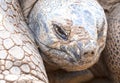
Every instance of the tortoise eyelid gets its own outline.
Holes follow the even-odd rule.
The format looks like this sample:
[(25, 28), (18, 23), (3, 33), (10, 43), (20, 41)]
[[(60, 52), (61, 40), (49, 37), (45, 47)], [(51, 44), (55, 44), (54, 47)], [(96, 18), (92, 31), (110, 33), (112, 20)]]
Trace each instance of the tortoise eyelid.
[(57, 33), (57, 37), (58, 36), (65, 40), (68, 40), (68, 36), (64, 29), (60, 26), (56, 24), (53, 24), (53, 28), (56, 33)]

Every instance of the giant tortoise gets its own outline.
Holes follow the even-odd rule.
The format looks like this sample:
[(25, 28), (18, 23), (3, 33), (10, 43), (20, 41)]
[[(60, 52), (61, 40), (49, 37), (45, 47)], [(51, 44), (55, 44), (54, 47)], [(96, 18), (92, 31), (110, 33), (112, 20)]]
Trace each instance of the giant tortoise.
[[(102, 73), (95, 72), (99, 66), (99, 62), (97, 63), (101, 53), (105, 46), (107, 31), (107, 24), (105, 15), (103, 9), (96, 0), (66, 0), (22, 0), (16, 1), (18, 0), (0, 0), (0, 27), (1, 25), (0, 32), (0, 41), (1, 39), (0, 48), (0, 64), (1, 77), (0, 83), (9, 82), (15, 82), (22, 83), (20, 82), (33, 83), (48, 83), (48, 78), (50, 83), (65, 83), (67, 82), (72, 83), (76, 83), (85, 82), (92, 79), (96, 76)], [(114, 81), (119, 83), (119, 70), (119, 65), (116, 66), (110, 65), (110, 68), (108, 62), (115, 64), (114, 60), (116, 60), (115, 58), (111, 59), (112, 58), (105, 58), (110, 55), (106, 54), (110, 52), (111, 57), (115, 56), (111, 53), (110, 49), (113, 44), (109, 43), (109, 39), (107, 44), (105, 50), (104, 55), (105, 61), (103, 59), (101, 63), (105, 62), (107, 66), (110, 71), (111, 77), (114, 73), (112, 68), (118, 68), (115, 72), (117, 72), (114, 77)], [(108, 23), (111, 24), (109, 28), (117, 25), (113, 25), (114, 21), (113, 16), (114, 18), (114, 12), (118, 11), (117, 7), (110, 16), (111, 18)], [(115, 29), (118, 31), (118, 36), (116, 30), (115, 32), (114, 36), (109, 36), (109, 32), (107, 37), (112, 37), (115, 41), (116, 36), (119, 39), (119, 30)], [(116, 52), (119, 56), (119, 43), (118, 41), (113, 43), (116, 44)], [(119, 23), (118, 17), (120, 13), (115, 13), (117, 21)], [(108, 29), (108, 31), (112, 33), (114, 31)], [(96, 63), (95, 68), (93, 65)], [(103, 58), (103, 55), (100, 56)], [(103, 71), (106, 69), (106, 67)], [(118, 27), (119, 29), (119, 24)], [(101, 57), (100, 60), (101, 62)]]

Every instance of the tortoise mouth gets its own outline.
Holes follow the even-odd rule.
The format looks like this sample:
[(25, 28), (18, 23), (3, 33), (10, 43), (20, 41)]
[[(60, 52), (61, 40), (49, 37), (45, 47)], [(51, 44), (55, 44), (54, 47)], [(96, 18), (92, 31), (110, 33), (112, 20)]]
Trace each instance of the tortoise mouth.
[[(63, 69), (67, 71), (79, 71), (84, 70), (90, 67), (97, 62), (97, 61), (99, 57), (96, 57), (96, 55), (85, 58), (81, 58), (77, 59), (79, 58), (76, 59), (76, 57), (72, 57), (71, 54), (67, 53), (66, 51), (62, 51), (58, 49), (54, 49), (52, 48), (47, 51), (43, 51), (41, 48), (40, 51), (41, 49), (40, 53), (44, 61), (51, 66), (57, 67), (58, 68)], [(82, 56), (84, 56), (83, 54)]]

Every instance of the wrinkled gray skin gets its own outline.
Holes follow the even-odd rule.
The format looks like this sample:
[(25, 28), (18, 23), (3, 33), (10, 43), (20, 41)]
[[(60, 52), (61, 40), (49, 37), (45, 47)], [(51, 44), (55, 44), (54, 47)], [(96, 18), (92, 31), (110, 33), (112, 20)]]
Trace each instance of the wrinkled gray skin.
[[(119, 9), (119, 6), (120, 0), (98, 0), (106, 12), (105, 12), (107, 16), (108, 20), (109, 28), (108, 27), (107, 41), (108, 39), (105, 50), (102, 55), (98, 63), (93, 66), (90, 70), (91, 70), (95, 77), (100, 77), (105, 78), (105, 77), (109, 78), (109, 77), (113, 80), (114, 80), (115, 83), (119, 83), (120, 76), (119, 75), (119, 68), (120, 70), (119, 62), (120, 62), (118, 58), (119, 58), (120, 52), (119, 53), (120, 48), (119, 50), (120, 45), (119, 47), (119, 42), (117, 42), (120, 38), (118, 38), (119, 36), (118, 37), (119, 30), (120, 30), (118, 26), (119, 26), (119, 11), (118, 13)], [(90, 74), (91, 73), (87, 74), (86, 72), (80, 71), (82, 72), (74, 72), (70, 73), (69, 71), (69, 74), (64, 72), (63, 74), (63, 71), (61, 75), (61, 72), (59, 72), (56, 74), (55, 75), (54, 79), (58, 78), (57, 80), (62, 82), (60, 83), (66, 83), (68, 82), (64, 82), (60, 80), (66, 79), (70, 79), (73, 80), (70, 82), (74, 83), (77, 83), (78, 81), (80, 82), (79, 80), (77, 81), (73, 81), (74, 80), (81, 79), (77, 77), (80, 77), (80, 75), (83, 75), (82, 79), (87, 80), (83, 78), (89, 78), (86, 76)], [(100, 82), (101, 83), (107, 83), (107, 82), (102, 82), (104, 81), (97, 80), (97, 82), (95, 81), (96, 83)], [(53, 74), (54, 76), (54, 72), (50, 72)], [(27, 1), (29, 0), (24, 0), (24, 2)], [(110, 41), (109, 38), (112, 38)], [(22, 5), (27, 5), (25, 4), (24, 4)], [(27, 12), (26, 16), (28, 14)], [(111, 83), (109, 81), (108, 83)], [(57, 83), (57, 81), (55, 82)], [(30, 6), (30, 3), (29, 4)]]
[(103, 9), (102, 8), (95, 0), (91, 0), (87, 1), (83, 0), (71, 0), (67, 1), (63, 0), (39, 0), (35, 5), (30, 14), (29, 19), (29, 26), (31, 29), (34, 35), (34, 37), (40, 48), (40, 52), (45, 62), (51, 66), (54, 66), (54, 68), (60, 68), (64, 69), (68, 71), (74, 71), (83, 70), (88, 68), (92, 66), (98, 59), (102, 50), (103, 50), (105, 43), (107, 29), (107, 25)]
[[(71, 83), (78, 83), (87, 81), (93, 78), (94, 77), (92, 73), (90, 72), (92, 71), (87, 70), (75, 72), (68, 72), (59, 70), (55, 71), (50, 72), (52, 71), (51, 70), (47, 68), (47, 72), (49, 71), (49, 73), (47, 73), (48, 75), (50, 83), (68, 83), (66, 82)], [(31, 10), (32, 5), (34, 5), (34, 3), (32, 3), (37, 1), (32, 1), (32, 2), (29, 0), (19, 0), (23, 3), (21, 5), (23, 9), (24, 16), (27, 18), (28, 15), (30, 10)], [(101, 35), (102, 36), (98, 38), (102, 38), (98, 40), (102, 40), (103, 38), (104, 41), (103, 41), (102, 41), (100, 46), (102, 46), (103, 44), (103, 46), (99, 52), (101, 52), (104, 47), (104, 42), (105, 40), (104, 39), (106, 36), (104, 38), (103, 35)], [(101, 33), (103, 34), (103, 32), (107, 32), (105, 31), (106, 29), (105, 27), (105, 30), (103, 26), (101, 29), (102, 30), (104, 30), (100, 32), (100, 29), (98, 29), (99, 34), (101, 34)], [(101, 20), (100, 19), (103, 19), (101, 18), (100, 17), (100, 15), (98, 15), (96, 16), (100, 18), (99, 19), (98, 25), (99, 24), (102, 25), (102, 24), (99, 23), (103, 21)], [(77, 14), (78, 13), (78, 15), (81, 15), (81, 12), (83, 13), (85, 13), (81, 11), (80, 12), (79, 14), (78, 11), (76, 11), (75, 14), (76, 16)], [(105, 81), (102, 81), (102, 79), (99, 80), (95, 83), (98, 83), (100, 81), (102, 83)], [(33, 13), (33, 18), (35, 14), (35, 12), (33, 12), (38, 10), (35, 10), (35, 7), (34, 10), (32, 13)], [(84, 22), (86, 22), (86, 20), (84, 21), (84, 14), (83, 16), (82, 14), (83, 17), (80, 17), (83, 19), (82, 21)], [(51, 67), (51, 65), (49, 68), (55, 69), (58, 67), (54, 66), (56, 67)], [(38, 18), (40, 20), (36, 20), (38, 21), (38, 25), (39, 23), (41, 20)], [(101, 43), (97, 41), (99, 45)], [(38, 5), (37, 7), (39, 8), (40, 6)], [(96, 10), (95, 8), (96, 12), (100, 10)], [(97, 18), (93, 17), (91, 17), (95, 19)], [(39, 41), (41, 40), (38, 40), (39, 38), (36, 40)], [(97, 59), (99, 56), (97, 56), (96, 54)], [(89, 5), (88, 8), (85, 9), (89, 9)], [(91, 6), (93, 3), (91, 4), (90, 2)], [(89, 12), (91, 10), (90, 8)], [(40, 11), (37, 12), (40, 13)], [(31, 21), (34, 22), (35, 22), (36, 21)], [(93, 14), (95, 13), (94, 11)], [(75, 20), (74, 18), (73, 21)], [(39, 33), (39, 28), (38, 31)], [(77, 33), (72, 33), (75, 34)], [(106, 80), (105, 83), (107, 82)], [(96, 7), (95, 5), (94, 7)], [(98, 18), (96, 19), (98, 20)], [(34, 24), (36, 23), (32, 23)], [(44, 28), (43, 26), (42, 28)], [(69, 28), (68, 30), (70, 30)], [(48, 39), (47, 41), (49, 41)], [(97, 54), (99, 55), (99, 53)], [(47, 66), (48, 67), (48, 63)], [(69, 24), (69, 21), (68, 22)], [(88, 28), (89, 30), (89, 27)], [(53, 34), (54, 36), (54, 33)]]

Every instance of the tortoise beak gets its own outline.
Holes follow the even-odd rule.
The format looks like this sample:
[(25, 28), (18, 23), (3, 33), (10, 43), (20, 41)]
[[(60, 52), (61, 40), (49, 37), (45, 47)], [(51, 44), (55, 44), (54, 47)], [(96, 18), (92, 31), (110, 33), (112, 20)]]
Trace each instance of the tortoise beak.
[(69, 57), (69, 61), (73, 63), (74, 62), (79, 62), (79, 59), (80, 61), (82, 51), (81, 48), (80, 48), (77, 46), (67, 46), (63, 45), (65, 46), (61, 46), (61, 50), (65, 52), (65, 53), (69, 55), (70, 59)]

